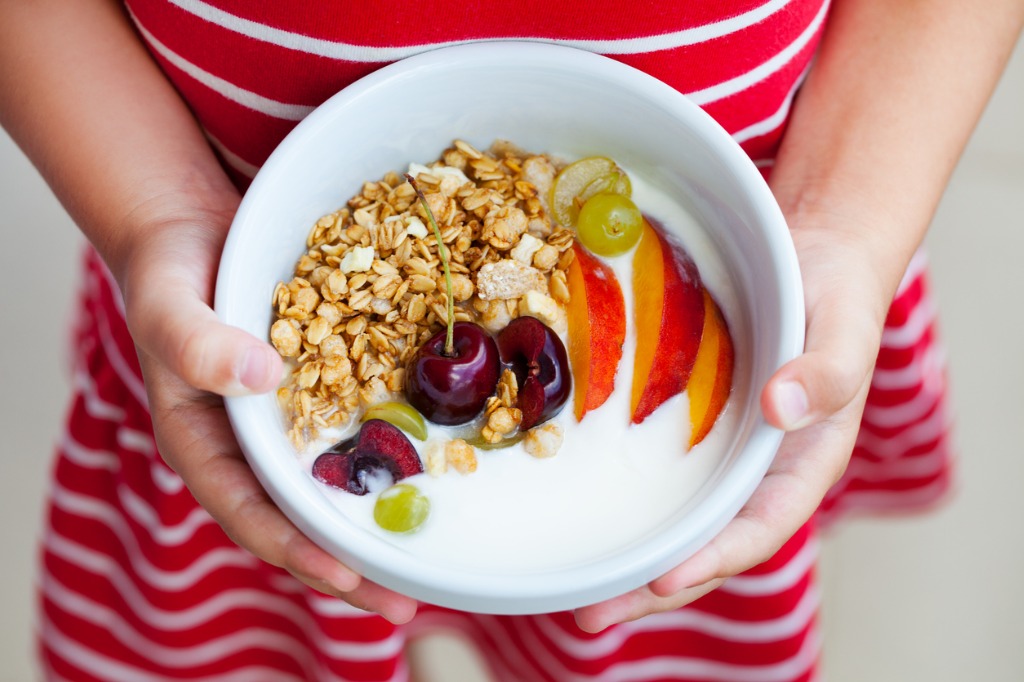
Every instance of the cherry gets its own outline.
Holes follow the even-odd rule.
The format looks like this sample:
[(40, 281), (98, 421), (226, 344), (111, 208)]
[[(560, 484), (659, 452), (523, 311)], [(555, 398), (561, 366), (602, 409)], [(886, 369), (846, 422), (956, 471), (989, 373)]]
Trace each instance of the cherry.
[[(382, 420), (372, 419), (365, 422), (354, 436), (332, 446), (315, 460), (312, 471), (314, 477), (321, 482), (357, 495), (364, 495), (372, 490), (374, 479), (380, 475), (390, 476), (392, 483), (424, 471), (423, 465), (413, 445), (400, 429)], [(386, 482), (380, 488), (391, 484)]]
[(498, 349), (494, 340), (481, 326), (468, 322), (457, 322), (452, 329), (452, 345), (450, 353), (446, 348), (446, 331), (439, 332), (420, 347), (409, 364), (406, 377), (406, 396), (410, 404), (432, 422), (444, 425), (464, 424), (479, 415), (489, 397), (494, 393), (500, 374), (500, 363)]
[(524, 431), (555, 416), (567, 401), (571, 387), (571, 378), (566, 349), (558, 335), (550, 328), (535, 318), (524, 316), (511, 321), (497, 336), (497, 344), (501, 361), (515, 373), (519, 387), (517, 404), (523, 415), (520, 429)]

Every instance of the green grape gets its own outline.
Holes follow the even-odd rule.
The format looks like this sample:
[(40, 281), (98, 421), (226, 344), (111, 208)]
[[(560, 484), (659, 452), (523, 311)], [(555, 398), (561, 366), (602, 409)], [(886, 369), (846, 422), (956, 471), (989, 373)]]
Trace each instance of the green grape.
[(396, 402), (386, 402), (371, 406), (366, 411), (361, 419), (362, 423), (371, 419), (379, 419), (389, 423), (421, 441), (426, 440), (428, 434), (424, 419), (416, 409), (406, 403)]
[(643, 217), (640, 211), (630, 198), (619, 194), (601, 193), (593, 196), (584, 203), (577, 218), (577, 231), (581, 243), (593, 253), (604, 256), (616, 256), (627, 252), (638, 242), (643, 230)]
[(375, 504), (374, 511), (374, 519), (380, 527), (386, 530), (398, 533), (407, 533), (417, 530), (428, 517), (430, 509), (430, 500), (413, 485), (402, 483), (393, 486), (381, 492)]

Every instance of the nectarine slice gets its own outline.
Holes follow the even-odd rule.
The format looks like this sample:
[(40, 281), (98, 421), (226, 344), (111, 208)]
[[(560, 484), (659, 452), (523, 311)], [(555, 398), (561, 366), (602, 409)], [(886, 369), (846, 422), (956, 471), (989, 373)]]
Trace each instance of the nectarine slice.
[(634, 254), (633, 268), (634, 316), (637, 339), (631, 397), (631, 420), (638, 425), (667, 400), (685, 390), (693, 368), (704, 327), (704, 304), (700, 277), (695, 263), (683, 249), (668, 242), (658, 227), (648, 218), (645, 222), (642, 236)]
[(691, 425), (690, 448), (702, 441), (710, 431), (723, 409), (731, 391), (734, 360), (734, 349), (726, 320), (706, 288), (703, 293), (705, 312), (704, 331), (687, 389)]
[(574, 245), (575, 257), (567, 272), (567, 280), (570, 298), (567, 308), (569, 336), (569, 358), (575, 387), (574, 410), (577, 421), (581, 420), (586, 413), (603, 405), (614, 389), (614, 381), (622, 355), (622, 347), (625, 337), (625, 308), (623, 295), (615, 274), (610, 268), (579, 245)]

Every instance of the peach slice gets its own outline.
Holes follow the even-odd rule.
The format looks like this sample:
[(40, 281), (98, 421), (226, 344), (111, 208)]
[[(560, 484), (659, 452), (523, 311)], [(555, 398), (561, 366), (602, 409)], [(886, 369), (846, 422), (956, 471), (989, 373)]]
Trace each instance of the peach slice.
[(687, 388), (691, 425), (690, 448), (702, 441), (710, 431), (723, 409), (731, 391), (734, 360), (734, 348), (725, 318), (706, 288), (703, 293), (705, 313), (704, 331)]
[(637, 336), (631, 399), (631, 420), (638, 425), (667, 400), (685, 390), (693, 368), (704, 327), (704, 304), (700, 277), (695, 263), (681, 247), (671, 245), (649, 218), (645, 218), (644, 230), (634, 255), (633, 265), (634, 317)]
[(613, 392), (615, 376), (621, 359), (625, 332), (625, 308), (623, 295), (616, 277), (610, 268), (577, 244), (574, 248), (575, 257), (567, 272), (567, 280), (570, 298), (567, 308), (569, 336), (569, 358), (575, 384), (574, 411), (578, 422), (586, 413), (601, 406)]

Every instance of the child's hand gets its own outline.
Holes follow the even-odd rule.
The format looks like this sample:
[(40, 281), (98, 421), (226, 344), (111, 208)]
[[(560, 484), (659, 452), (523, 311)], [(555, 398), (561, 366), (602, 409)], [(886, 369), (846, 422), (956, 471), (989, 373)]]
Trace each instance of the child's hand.
[(406, 622), (415, 614), (416, 602), (366, 581), (307, 539), (275, 506), (256, 479), (238, 447), (219, 395), (270, 391), (278, 385), (282, 370), (281, 359), (271, 346), (241, 331), (220, 323), (209, 306), (223, 239), (238, 199), (233, 195), (214, 210), (158, 220), (145, 226), (145, 238), (126, 253), (118, 275), (125, 293), (127, 321), (139, 350), (159, 451), (169, 466), (180, 475), (193, 495), (235, 542), (270, 564), (284, 568), (308, 586), (398, 622)]
[(576, 620), (582, 629), (596, 633), (614, 623), (637, 619), (647, 614), (675, 609), (696, 600), (729, 578), (767, 560), (811, 517), (826, 492), (840, 478), (851, 456), (879, 344), (884, 316), (895, 285), (882, 286), (869, 252), (858, 240), (842, 237), (844, 230), (795, 226), (793, 234), (801, 264), (806, 296), (807, 334), (804, 354), (782, 367), (762, 391), (762, 408), (769, 423), (788, 432), (768, 473), (746, 505), (718, 536), (683, 564), (645, 586), (617, 598), (576, 611)]

